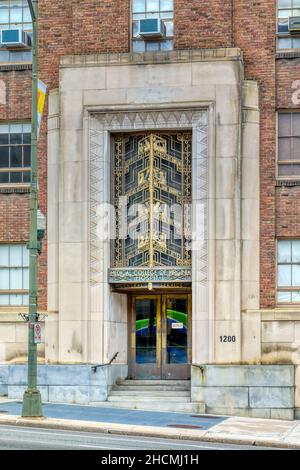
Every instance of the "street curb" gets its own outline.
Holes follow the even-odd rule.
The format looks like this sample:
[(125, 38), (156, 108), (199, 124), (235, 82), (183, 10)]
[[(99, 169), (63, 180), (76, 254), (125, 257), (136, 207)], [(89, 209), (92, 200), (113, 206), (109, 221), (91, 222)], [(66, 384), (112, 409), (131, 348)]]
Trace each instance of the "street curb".
[(224, 434), (217, 435), (219, 436), (206, 435), (201, 438), (201, 442), (211, 442), (216, 443), (216, 442), (225, 444), (246, 445), (256, 447), (270, 447), (280, 449), (294, 449), (300, 450), (300, 444), (291, 442), (284, 441), (266, 440), (258, 438), (243, 438), (239, 437), (235, 438)]
[(262, 447), (269, 447), (287, 449), (300, 449), (300, 445), (296, 443), (286, 441), (270, 440), (266, 440), (257, 438), (241, 437), (233, 437), (223, 433), (212, 435), (210, 430), (189, 430), (177, 428), (175, 429), (135, 425), (110, 423), (102, 423), (86, 421), (56, 419), (50, 418), (23, 418), (11, 415), (0, 416), (0, 425), (8, 425), (51, 429), (82, 432), (92, 432), (106, 434), (125, 435), (147, 437), (165, 438), (180, 440), (187, 440), (203, 442), (243, 445)]
[(1, 416), (0, 414), (0, 425), (13, 425), (18, 426), (54, 429), (63, 430), (68, 430), (86, 432), (97, 432), (105, 434), (111, 434), (126, 435), (148, 437), (153, 437), (190, 440), (201, 440), (202, 436), (208, 431), (179, 429), (181, 428), (172, 429), (164, 427), (157, 427), (123, 424), (94, 422), (88, 421), (68, 420), (48, 418), (23, 418), (11, 415)]

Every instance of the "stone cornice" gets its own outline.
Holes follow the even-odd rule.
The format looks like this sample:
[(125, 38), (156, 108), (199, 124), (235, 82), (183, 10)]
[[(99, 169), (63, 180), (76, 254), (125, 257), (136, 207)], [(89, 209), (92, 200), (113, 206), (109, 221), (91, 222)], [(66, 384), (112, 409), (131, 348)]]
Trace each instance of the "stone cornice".
[(183, 62), (220, 61), (228, 60), (233, 61), (242, 61), (243, 59), (242, 51), (238, 48), (218, 48), (216, 49), (201, 49), (179, 50), (159, 52), (133, 53), (108, 53), (84, 55), (67, 55), (61, 58), (61, 68), (75, 67), (100, 66), (144, 65), (151, 64), (174, 63)]

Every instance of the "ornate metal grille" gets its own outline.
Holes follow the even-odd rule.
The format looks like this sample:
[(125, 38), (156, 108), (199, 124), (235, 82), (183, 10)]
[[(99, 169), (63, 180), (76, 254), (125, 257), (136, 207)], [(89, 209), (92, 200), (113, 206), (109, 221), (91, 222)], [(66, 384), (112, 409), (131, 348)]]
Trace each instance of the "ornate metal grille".
[(113, 243), (112, 264), (114, 268), (138, 268), (151, 269), (159, 267), (187, 267), (191, 266), (190, 237), (190, 212), (192, 192), (191, 171), (192, 135), (188, 131), (184, 133), (120, 135), (114, 137), (113, 197), (113, 201), (116, 208), (116, 238)]

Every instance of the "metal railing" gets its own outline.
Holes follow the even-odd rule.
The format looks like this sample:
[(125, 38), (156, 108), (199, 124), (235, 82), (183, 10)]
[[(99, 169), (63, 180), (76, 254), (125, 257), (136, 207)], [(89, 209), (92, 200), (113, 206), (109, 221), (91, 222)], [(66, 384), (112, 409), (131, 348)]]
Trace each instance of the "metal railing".
[(100, 368), (111, 365), (114, 360), (116, 359), (119, 354), (119, 352), (116, 352), (115, 354), (109, 362), (105, 364), (103, 364), (92, 366), (91, 370), (95, 373), (96, 373), (98, 368)]

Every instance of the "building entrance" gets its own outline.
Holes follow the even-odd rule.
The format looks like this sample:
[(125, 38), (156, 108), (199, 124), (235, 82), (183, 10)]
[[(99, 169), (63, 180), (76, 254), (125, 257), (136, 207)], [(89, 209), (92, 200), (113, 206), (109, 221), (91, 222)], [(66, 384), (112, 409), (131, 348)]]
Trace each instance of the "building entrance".
[(176, 379), (185, 380), (190, 378), (191, 348), (191, 294), (186, 294), (170, 295), (133, 295), (130, 300), (129, 319), (129, 378), (134, 379)]

